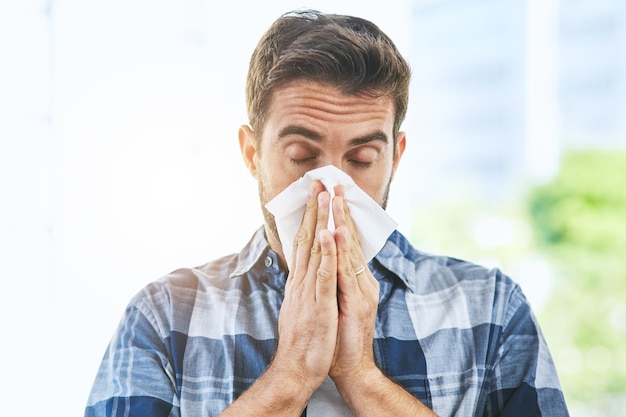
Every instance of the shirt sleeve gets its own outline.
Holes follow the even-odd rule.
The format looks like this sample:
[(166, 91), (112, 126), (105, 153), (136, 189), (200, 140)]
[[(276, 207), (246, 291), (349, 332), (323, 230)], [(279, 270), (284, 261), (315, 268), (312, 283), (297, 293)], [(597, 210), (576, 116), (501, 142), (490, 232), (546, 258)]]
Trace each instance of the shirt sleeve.
[(519, 287), (515, 285), (504, 310), (505, 317), (500, 337), (501, 342), (492, 368), (492, 373), (488, 386), (489, 392), (484, 417), (565, 417), (569, 415), (558, 379), (557, 372), (543, 335), (527, 301)]
[(123, 416), (176, 417), (180, 416), (177, 384), (166, 337), (163, 338), (158, 321), (150, 314), (150, 310), (135, 302), (139, 295), (128, 307), (106, 351), (95, 380), (85, 412), (85, 417), (112, 417)]

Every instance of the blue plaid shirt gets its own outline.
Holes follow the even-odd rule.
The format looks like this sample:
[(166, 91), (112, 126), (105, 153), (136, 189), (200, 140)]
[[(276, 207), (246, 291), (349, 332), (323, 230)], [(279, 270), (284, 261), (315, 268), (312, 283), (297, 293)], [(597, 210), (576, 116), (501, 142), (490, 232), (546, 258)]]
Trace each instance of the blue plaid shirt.
[[(387, 376), (442, 416), (559, 417), (568, 414), (550, 353), (526, 299), (517, 284), (497, 270), (490, 270), (459, 260), (422, 253), (414, 249), (397, 230), (368, 266), (381, 285), (373, 348), (377, 363)], [(131, 301), (105, 354), (89, 399), (85, 416), (216, 416), (250, 387), (270, 363), (277, 345), (277, 323), (286, 277), (261, 228), (241, 252), (193, 269), (178, 270), (149, 285)]]

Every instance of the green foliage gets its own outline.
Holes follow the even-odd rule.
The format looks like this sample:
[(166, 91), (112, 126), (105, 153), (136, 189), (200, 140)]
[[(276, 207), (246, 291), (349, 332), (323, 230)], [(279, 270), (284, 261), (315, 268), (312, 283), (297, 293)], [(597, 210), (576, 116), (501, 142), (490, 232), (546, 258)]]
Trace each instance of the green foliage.
[[(422, 250), (455, 256), (490, 266), (497, 265), (519, 282), (527, 295), (537, 295), (536, 289), (551, 288), (548, 298), (542, 292), (533, 305), (559, 371), (565, 395), (574, 415), (601, 415), (607, 417), (626, 417), (626, 151), (572, 151), (564, 155), (559, 173), (550, 183), (533, 188), (522, 202), (514, 189), (511, 198), (496, 203), (479, 198), (476, 190), (466, 184), (456, 187), (452, 196), (444, 200), (427, 204), (422, 203), (413, 210), (412, 241)], [(537, 276), (535, 271), (522, 268), (526, 261), (537, 258), (549, 261), (551, 271), (547, 276)]]
[(549, 246), (565, 246), (569, 248), (584, 249), (595, 253), (623, 249), (626, 245), (626, 235), (623, 227), (626, 220), (626, 152), (586, 151), (567, 153), (564, 158), (561, 172), (553, 182), (534, 191), (530, 203), (530, 212), (536, 226), (540, 242)]
[(609, 398), (626, 398), (626, 152), (606, 151), (577, 151), (568, 153), (564, 156), (560, 173), (552, 182), (531, 191), (528, 206), (538, 247), (551, 259), (555, 269), (554, 294), (540, 315), (545, 334), (553, 335), (550, 340), (552, 353), (561, 371), (561, 378), (567, 398), (578, 403), (604, 402)]

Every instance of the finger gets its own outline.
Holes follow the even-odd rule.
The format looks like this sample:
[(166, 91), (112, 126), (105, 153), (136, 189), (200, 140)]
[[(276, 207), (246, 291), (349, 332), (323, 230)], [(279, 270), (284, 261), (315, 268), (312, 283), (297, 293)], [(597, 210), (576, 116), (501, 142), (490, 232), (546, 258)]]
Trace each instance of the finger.
[(317, 210), (316, 233), (324, 229), (328, 229), (328, 224), (330, 213), (330, 195), (328, 191), (323, 191), (318, 194), (317, 201), (318, 201)]
[[(345, 197), (342, 195), (335, 194), (332, 203), (333, 217), (335, 225), (335, 228), (346, 225), (346, 213), (344, 209)], [(335, 192), (337, 192), (337, 187), (335, 187)]]
[(345, 196), (345, 189), (344, 185), (340, 184), (336, 185), (333, 188), (335, 196)]
[(349, 296), (360, 290), (357, 280), (358, 278), (355, 273), (355, 269), (353, 265), (350, 233), (345, 225), (336, 228), (334, 236), (337, 247), (337, 265), (338, 287), (340, 292)]
[[(345, 283), (351, 282), (363, 292), (372, 293), (378, 293), (379, 290), (378, 283), (370, 272), (361, 247), (358, 233), (354, 222), (350, 213), (348, 205), (345, 198), (345, 188), (341, 185), (334, 186), (335, 197), (333, 200), (333, 213), (336, 227), (343, 226), (347, 228), (350, 238), (345, 240), (349, 245), (349, 263), (351, 266), (351, 272), (342, 272), (342, 275), (346, 276)], [(339, 261), (338, 270), (345, 271), (349, 271), (350, 267), (343, 268), (341, 259)], [(343, 250), (338, 248), (338, 254)], [(344, 257), (344, 263), (347, 262)]]
[(316, 301), (328, 303), (332, 305), (336, 305), (337, 299), (337, 250), (335, 240), (331, 232), (326, 229), (319, 230), (319, 238), (321, 250), (321, 261), (316, 274)]
[(375, 279), (370, 270), (361, 248), (359, 244), (355, 244), (352, 242), (350, 246), (350, 261), (355, 275), (356, 283), (363, 293), (370, 294), (374, 292), (378, 295), (379, 288), (377, 280)]
[(322, 191), (317, 196), (317, 217), (315, 227), (315, 237), (311, 246), (308, 267), (309, 270), (313, 269), (316, 270), (320, 265), (322, 254), (320, 238), (320, 232), (327, 229), (330, 209), (330, 194), (326, 191)]
[(333, 214), (335, 222), (336, 227), (342, 226), (346, 226), (350, 234), (351, 239), (351, 243), (356, 244), (355, 248), (359, 251), (361, 250), (358, 234), (355, 223), (350, 215), (348, 204), (343, 195), (337, 196), (337, 194), (333, 200)]
[[(363, 255), (358, 236), (354, 223), (349, 215), (349, 209), (347, 209), (347, 205), (344, 197), (336, 195), (333, 201), (333, 215), (335, 219), (335, 223), (337, 227), (344, 226), (347, 228), (350, 234), (350, 244), (351, 261), (355, 271), (359, 270), (365, 263), (364, 255)], [(336, 193), (338, 191), (336, 187), (335, 189)]]
[[(342, 251), (348, 251), (348, 256), (339, 261), (338, 270), (342, 271), (342, 274), (352, 274), (354, 284), (363, 291), (373, 292), (378, 292), (378, 284), (376, 280), (369, 271), (368, 266), (358, 239), (358, 234), (349, 214), (349, 209), (346, 209), (347, 205), (343, 196), (343, 186), (339, 190), (336, 186), (335, 191), (339, 196), (336, 195), (333, 201), (333, 211), (335, 218), (336, 225), (340, 225), (347, 228), (349, 237), (346, 241), (348, 248), (340, 248), (338, 243), (338, 253), (342, 254)], [(344, 263), (348, 261), (351, 267), (351, 273), (349, 268), (343, 268)], [(347, 275), (346, 282), (350, 282), (350, 275)]]
[[(306, 271), (307, 269), (313, 243), (315, 239), (315, 234), (317, 219), (317, 210), (318, 206), (317, 197), (319, 193), (323, 190), (322, 184), (318, 181), (312, 181), (309, 186), (308, 191), (307, 200), (302, 222), (294, 240), (292, 267), (294, 271)], [(294, 277), (299, 276), (301, 280), (305, 273), (296, 274), (289, 273)]]
[[(343, 185), (338, 185), (334, 187), (335, 197), (333, 201), (333, 214), (336, 227), (343, 225), (347, 226), (352, 238), (353, 242), (358, 244), (360, 250), (360, 244), (357, 229), (350, 212), (345, 195), (345, 189)], [(339, 200), (335, 203), (338, 198)]]

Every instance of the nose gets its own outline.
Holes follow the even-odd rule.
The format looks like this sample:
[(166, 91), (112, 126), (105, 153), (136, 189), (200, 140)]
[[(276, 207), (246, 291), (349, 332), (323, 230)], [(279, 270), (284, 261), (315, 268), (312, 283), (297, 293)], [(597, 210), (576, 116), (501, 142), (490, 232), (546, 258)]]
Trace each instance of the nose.
[(345, 162), (342, 156), (328, 156), (323, 162), (323, 166), (328, 165), (332, 165), (337, 168), (345, 172), (348, 167), (344, 165), (347, 163)]

